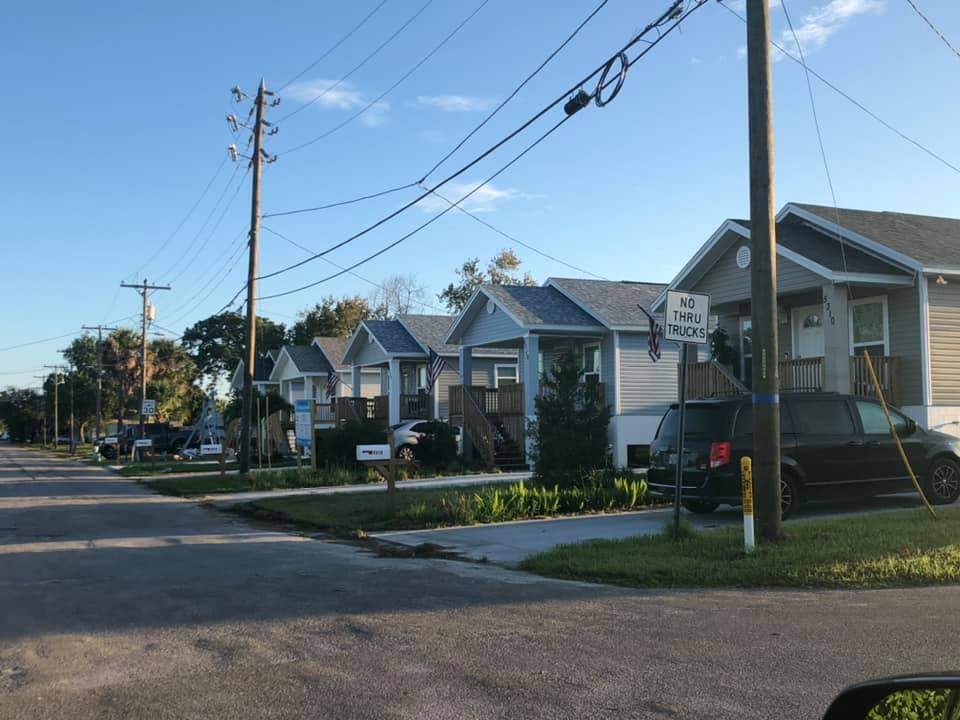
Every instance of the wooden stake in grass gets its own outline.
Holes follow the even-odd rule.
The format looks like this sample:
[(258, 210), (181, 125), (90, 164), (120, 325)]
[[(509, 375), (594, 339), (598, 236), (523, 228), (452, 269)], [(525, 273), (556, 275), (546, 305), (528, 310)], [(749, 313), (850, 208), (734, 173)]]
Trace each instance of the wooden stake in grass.
[(928, 501), (920, 485), (908, 459), (896, 430), (870, 356), (869, 352), (865, 350), (864, 354), (869, 373), (887, 421), (890, 433), (894, 440), (903, 463), (907, 470), (918, 493), (927, 509), (933, 518), (937, 519), (936, 513)]

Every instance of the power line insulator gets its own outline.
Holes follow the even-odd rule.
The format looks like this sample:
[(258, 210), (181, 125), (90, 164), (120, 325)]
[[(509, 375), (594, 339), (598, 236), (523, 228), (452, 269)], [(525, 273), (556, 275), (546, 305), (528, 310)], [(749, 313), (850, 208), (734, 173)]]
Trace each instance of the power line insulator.
[(233, 162), (236, 162), (238, 158), (238, 152), (237, 148), (235, 144), (230, 144), (227, 148), (231, 158)]

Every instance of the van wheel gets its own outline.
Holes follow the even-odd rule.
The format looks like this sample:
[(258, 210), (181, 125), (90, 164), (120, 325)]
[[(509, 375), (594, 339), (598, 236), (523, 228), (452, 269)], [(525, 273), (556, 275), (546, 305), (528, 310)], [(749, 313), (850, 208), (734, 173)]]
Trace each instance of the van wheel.
[(397, 457), (402, 460), (409, 462), (412, 462), (415, 458), (415, 453), (413, 447), (408, 445), (403, 445), (397, 452)]
[(798, 510), (802, 502), (799, 484), (793, 472), (785, 468), (781, 468), (780, 492), (781, 498), (781, 518), (785, 519)]
[(960, 496), (960, 466), (954, 461), (948, 458), (937, 458), (931, 465), (927, 475), (924, 490), (930, 503), (940, 505), (954, 503)]
[(690, 501), (685, 501), (682, 503), (684, 508), (693, 513), (698, 514), (707, 514), (711, 513), (717, 509), (720, 503), (705, 501)]

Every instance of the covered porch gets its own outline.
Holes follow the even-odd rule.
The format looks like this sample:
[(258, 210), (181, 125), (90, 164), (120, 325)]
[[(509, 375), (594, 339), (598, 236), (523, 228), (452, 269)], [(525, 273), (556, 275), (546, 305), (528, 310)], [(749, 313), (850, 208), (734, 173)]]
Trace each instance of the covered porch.
[(388, 361), (366, 365), (353, 365), (352, 387), (362, 388), (362, 370), (378, 369), (380, 373), (380, 383), (379, 394), (369, 397), (353, 396), (336, 398), (335, 417), (336, 422), (350, 420), (376, 420), (392, 426), (408, 420), (427, 420), (437, 418), (436, 393), (427, 393), (427, 368), (425, 362), (407, 361), (393, 358)]

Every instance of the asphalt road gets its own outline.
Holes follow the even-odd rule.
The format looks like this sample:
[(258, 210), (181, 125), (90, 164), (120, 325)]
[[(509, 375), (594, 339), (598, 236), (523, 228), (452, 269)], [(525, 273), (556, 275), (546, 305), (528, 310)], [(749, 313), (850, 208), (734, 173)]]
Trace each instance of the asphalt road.
[(379, 718), (816, 718), (844, 684), (880, 674), (960, 667), (955, 619), (960, 615), (958, 588), (855, 592), (638, 592), (546, 580), (482, 564), (377, 557), (362, 548), (258, 529), (190, 502), (149, 494), (139, 486), (99, 470), (0, 445), (0, 718)]

